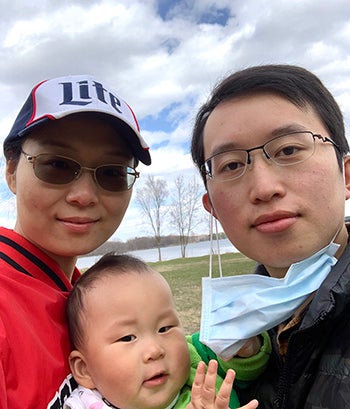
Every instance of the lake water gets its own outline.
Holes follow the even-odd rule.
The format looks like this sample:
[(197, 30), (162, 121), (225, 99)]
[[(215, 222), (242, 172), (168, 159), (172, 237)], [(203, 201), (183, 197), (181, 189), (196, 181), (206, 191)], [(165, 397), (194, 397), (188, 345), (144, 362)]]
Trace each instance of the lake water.
[[(210, 241), (202, 241), (195, 243), (190, 243), (186, 248), (186, 257), (196, 257), (205, 255), (209, 255), (210, 249)], [(158, 250), (154, 248), (152, 249), (140, 250), (127, 252), (130, 254), (140, 258), (147, 262), (154, 262), (158, 261)], [(180, 258), (181, 256), (181, 251), (180, 246), (170, 246), (168, 247), (162, 247), (161, 249), (162, 261)], [(78, 268), (88, 268), (102, 256), (98, 256), (80, 257), (77, 263)], [(219, 240), (220, 253), (222, 254), (230, 252), (238, 252), (238, 250), (232, 245), (228, 239)], [(215, 255), (217, 252), (217, 246), (216, 241), (213, 241), (214, 251)]]

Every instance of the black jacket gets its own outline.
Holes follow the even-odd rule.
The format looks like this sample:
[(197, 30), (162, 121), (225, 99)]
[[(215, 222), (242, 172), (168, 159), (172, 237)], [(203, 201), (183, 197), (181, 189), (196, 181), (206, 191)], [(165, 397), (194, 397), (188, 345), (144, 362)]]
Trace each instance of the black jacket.
[[(290, 336), (286, 358), (284, 362), (280, 359), (276, 342), (276, 329), (269, 331), (273, 347), (272, 353), (269, 364), (264, 374), (253, 384), (249, 388), (241, 392), (241, 404), (252, 398), (257, 398), (259, 402), (259, 408), (268, 409), (337, 409), (350, 408), (350, 245), (348, 244), (343, 254), (320, 287), (312, 301), (303, 319), (299, 329)], [(257, 273), (264, 274), (262, 266), (258, 266)]]

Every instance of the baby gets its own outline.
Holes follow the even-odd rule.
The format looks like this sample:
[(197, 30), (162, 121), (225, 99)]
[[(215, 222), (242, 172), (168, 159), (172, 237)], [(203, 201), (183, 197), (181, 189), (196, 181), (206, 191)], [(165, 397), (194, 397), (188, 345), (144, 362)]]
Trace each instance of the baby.
[[(235, 373), (231, 367), (237, 371), (237, 378), (241, 381), (248, 381), (260, 375), (267, 365), (270, 345), (267, 338), (263, 336), (263, 345), (258, 353), (251, 358), (234, 358), (226, 363), (218, 358), (209, 359), (215, 355), (199, 342), (197, 334), (185, 337), (175, 306), (174, 300), (169, 285), (162, 275), (149, 267), (145, 262), (131, 256), (107, 254), (83, 274), (68, 297), (67, 312), (73, 349), (69, 358), (72, 373), (79, 386), (65, 402), (65, 408), (78, 409), (100, 409), (104, 408), (135, 409), (178, 409), (187, 407), (187, 409), (234, 409), (240, 406), (236, 393), (232, 389)], [(257, 400), (251, 400), (243, 409), (255, 409), (258, 405)], [(240, 376), (239, 368), (244, 364), (244, 376)], [(207, 368), (203, 360), (209, 364)]]

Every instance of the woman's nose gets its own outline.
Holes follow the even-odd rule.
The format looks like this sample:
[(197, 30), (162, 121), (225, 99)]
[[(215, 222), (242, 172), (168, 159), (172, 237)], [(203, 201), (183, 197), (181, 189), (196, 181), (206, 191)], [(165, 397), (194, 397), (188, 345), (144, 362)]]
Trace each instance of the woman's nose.
[(69, 186), (67, 195), (66, 200), (71, 203), (76, 203), (82, 206), (89, 206), (98, 202), (98, 187), (95, 181), (93, 173), (89, 171), (83, 171), (79, 176), (71, 182)]

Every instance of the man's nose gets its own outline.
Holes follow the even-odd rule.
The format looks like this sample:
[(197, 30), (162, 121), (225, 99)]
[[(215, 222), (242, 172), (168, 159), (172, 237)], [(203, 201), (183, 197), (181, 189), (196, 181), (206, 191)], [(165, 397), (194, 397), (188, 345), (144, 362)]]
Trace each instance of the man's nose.
[(250, 180), (248, 183), (250, 183), (250, 199), (252, 203), (269, 201), (274, 197), (282, 197), (285, 193), (285, 189), (281, 173), (281, 168), (275, 164), (266, 156), (264, 152), (260, 151), (252, 155), (251, 162), (248, 166), (247, 175)]

